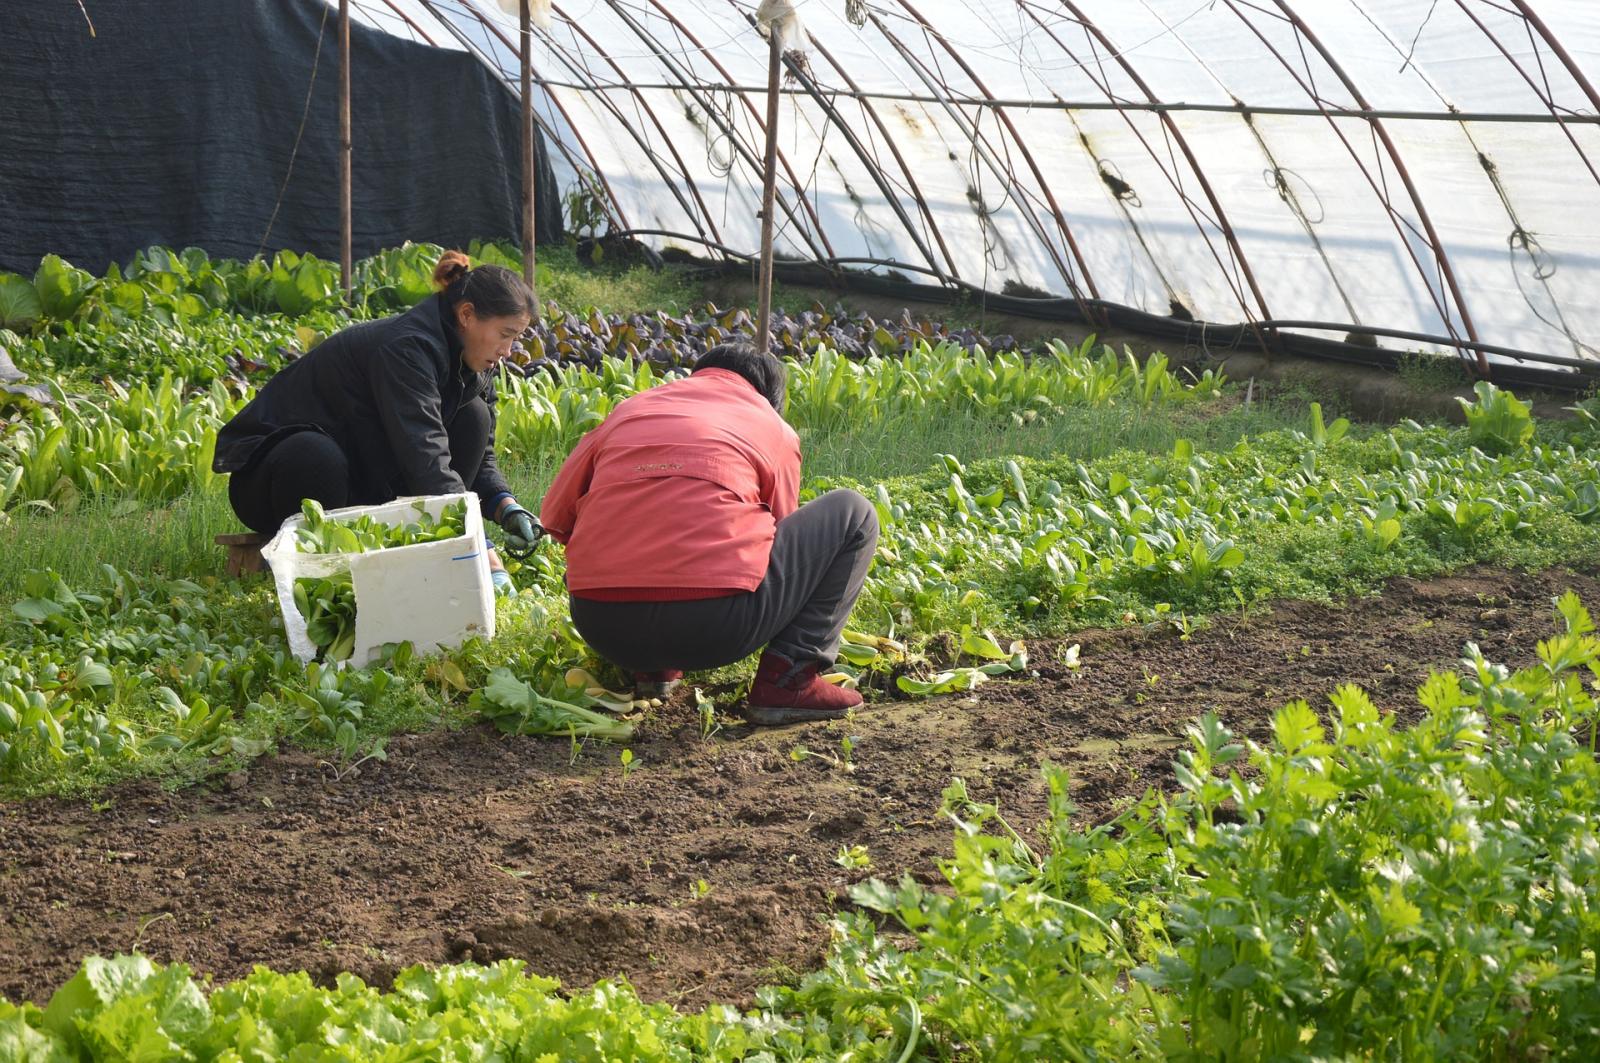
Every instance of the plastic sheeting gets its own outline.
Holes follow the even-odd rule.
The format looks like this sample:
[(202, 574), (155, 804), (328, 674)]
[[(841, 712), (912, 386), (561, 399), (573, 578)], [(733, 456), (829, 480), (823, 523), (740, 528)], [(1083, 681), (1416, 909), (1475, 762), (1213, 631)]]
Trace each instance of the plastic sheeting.
[[(1074, 297), (1092, 318), (1095, 300), (1208, 322), (1298, 321), (1405, 330), (1571, 358), (1600, 358), (1600, 219), (1600, 2), (1570, 0), (802, 0), (808, 73), (789, 63), (780, 112), (778, 254), (828, 264), (875, 260), (928, 281)], [(540, 125), (556, 140), (558, 182), (577, 187), (580, 171), (595, 174), (616, 228), (643, 232), (650, 244), (746, 254), (757, 248), (767, 51), (745, 0), (560, 0), (534, 47)], [(468, 49), (515, 84), (517, 23), (487, 0), (356, 0), (358, 13), (389, 30)]]

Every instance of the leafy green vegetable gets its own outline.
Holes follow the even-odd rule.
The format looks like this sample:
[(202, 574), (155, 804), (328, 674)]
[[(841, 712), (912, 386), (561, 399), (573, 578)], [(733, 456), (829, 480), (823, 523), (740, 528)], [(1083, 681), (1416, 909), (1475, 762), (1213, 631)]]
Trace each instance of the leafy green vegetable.
[(286, 314), (297, 316), (337, 303), (339, 295), (337, 267), (308, 254), (300, 255), (284, 249), (276, 255), (270, 273), (272, 294), (278, 306)]
[(86, 300), (97, 284), (96, 279), (87, 272), (71, 266), (55, 255), (45, 255), (36, 271), (33, 281), (43, 315), (56, 321), (67, 321), (76, 317), (83, 308)]
[(367, 552), (458, 538), (465, 534), (466, 499), (444, 505), (437, 517), (429, 513), (425, 502), (420, 499), (413, 503), (416, 517), (404, 523), (394, 523), (378, 519), (370, 514), (361, 514), (352, 519), (329, 518), (320, 503), (313, 499), (305, 499), (302, 506), (303, 523), (296, 531), (296, 547), (301, 552), (326, 554)]
[(1468, 434), (1473, 444), (1492, 454), (1508, 454), (1524, 449), (1535, 434), (1530, 407), (1510, 393), (1485, 380), (1475, 384), (1476, 400), (1472, 402), (1462, 399), (1457, 400), (1462, 406), (1468, 425)]
[(85, 1057), (96, 1058), (192, 1058), (184, 1046), (193, 1044), (209, 1028), (212, 1016), (205, 998), (182, 965), (159, 968), (141, 955), (110, 958), (90, 957), (76, 975), (53, 995), (42, 1016), (42, 1028)]
[(926, 696), (970, 690), (992, 677), (1026, 670), (1028, 661), (1026, 648), (1022, 642), (1013, 642), (1008, 649), (1002, 649), (990, 636), (975, 634), (968, 628), (962, 635), (962, 653), (989, 661), (981, 666), (946, 669), (927, 679), (919, 679), (909, 675), (900, 675), (895, 683), (902, 692), (914, 696)]
[(22, 331), (30, 329), (43, 314), (43, 308), (34, 286), (25, 278), (12, 273), (0, 272), (0, 328)]
[(293, 592), (295, 608), (306, 621), (307, 638), (319, 649), (321, 658), (332, 661), (345, 661), (353, 654), (356, 635), (356, 598), (352, 580), (348, 572), (341, 572), (328, 577), (306, 577), (295, 580)]
[(1310, 405), (1311, 423), (1311, 431), (1308, 437), (1313, 446), (1321, 448), (1338, 441), (1346, 435), (1350, 427), (1350, 422), (1344, 418), (1338, 418), (1331, 424), (1325, 424), (1321, 404), (1313, 401)]
[(472, 706), (506, 732), (525, 735), (544, 734), (624, 740), (633, 734), (633, 726), (627, 722), (570, 701), (561, 700), (541, 694), (506, 668), (497, 668), (491, 672), (485, 687), (473, 695)]

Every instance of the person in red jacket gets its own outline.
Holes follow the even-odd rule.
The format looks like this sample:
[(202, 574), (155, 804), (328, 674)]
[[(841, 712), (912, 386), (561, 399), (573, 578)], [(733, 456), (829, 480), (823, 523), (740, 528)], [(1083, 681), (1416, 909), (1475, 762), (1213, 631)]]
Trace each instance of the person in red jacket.
[(836, 718), (862, 702), (859, 693), (822, 681), (820, 674), (836, 660), (843, 626), (863, 586), (878, 538), (877, 511), (860, 493), (835, 490), (797, 508), (801, 458), (798, 435), (781, 417), (786, 377), (780, 360), (747, 344), (724, 344), (701, 356), (692, 375), (629, 397), (572, 451), (544, 498), (539, 521), (551, 537), (565, 545), (572, 619), (593, 649), (634, 674), (639, 695), (666, 693), (685, 671), (721, 667), (763, 648), (745, 715), (756, 725)]

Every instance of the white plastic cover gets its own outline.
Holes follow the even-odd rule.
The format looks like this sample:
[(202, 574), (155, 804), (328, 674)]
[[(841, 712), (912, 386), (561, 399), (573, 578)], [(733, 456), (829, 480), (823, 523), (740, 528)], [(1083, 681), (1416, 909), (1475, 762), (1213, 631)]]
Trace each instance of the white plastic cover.
[[(799, 0), (810, 78), (788, 77), (780, 105), (778, 253), (806, 260), (884, 260), (911, 275), (1001, 289), (1008, 283), (1216, 322), (1303, 320), (1402, 329), (1588, 359), (1600, 349), (1600, 301), (1588, 296), (1600, 275), (1600, 0)], [(548, 29), (535, 32), (536, 114), (555, 143), (558, 180), (576, 186), (580, 169), (599, 176), (619, 228), (678, 234), (642, 236), (656, 246), (756, 250), (767, 55), (749, 0), (558, 0)], [(493, 0), (356, 0), (356, 13), (389, 30), (474, 52), (517, 87), (517, 20)]]

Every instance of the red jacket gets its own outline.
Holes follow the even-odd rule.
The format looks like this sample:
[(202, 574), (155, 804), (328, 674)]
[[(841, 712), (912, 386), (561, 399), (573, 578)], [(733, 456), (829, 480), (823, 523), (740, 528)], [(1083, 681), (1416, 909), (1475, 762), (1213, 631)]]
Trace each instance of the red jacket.
[(566, 545), (568, 590), (576, 596), (606, 600), (654, 601), (712, 597), (756, 590), (766, 575), (776, 523), (796, 509), (801, 462), (799, 437), (760, 393), (740, 376), (724, 369), (707, 369), (628, 398), (578, 444), (557, 475), (543, 501), (539, 520), (553, 538)]

